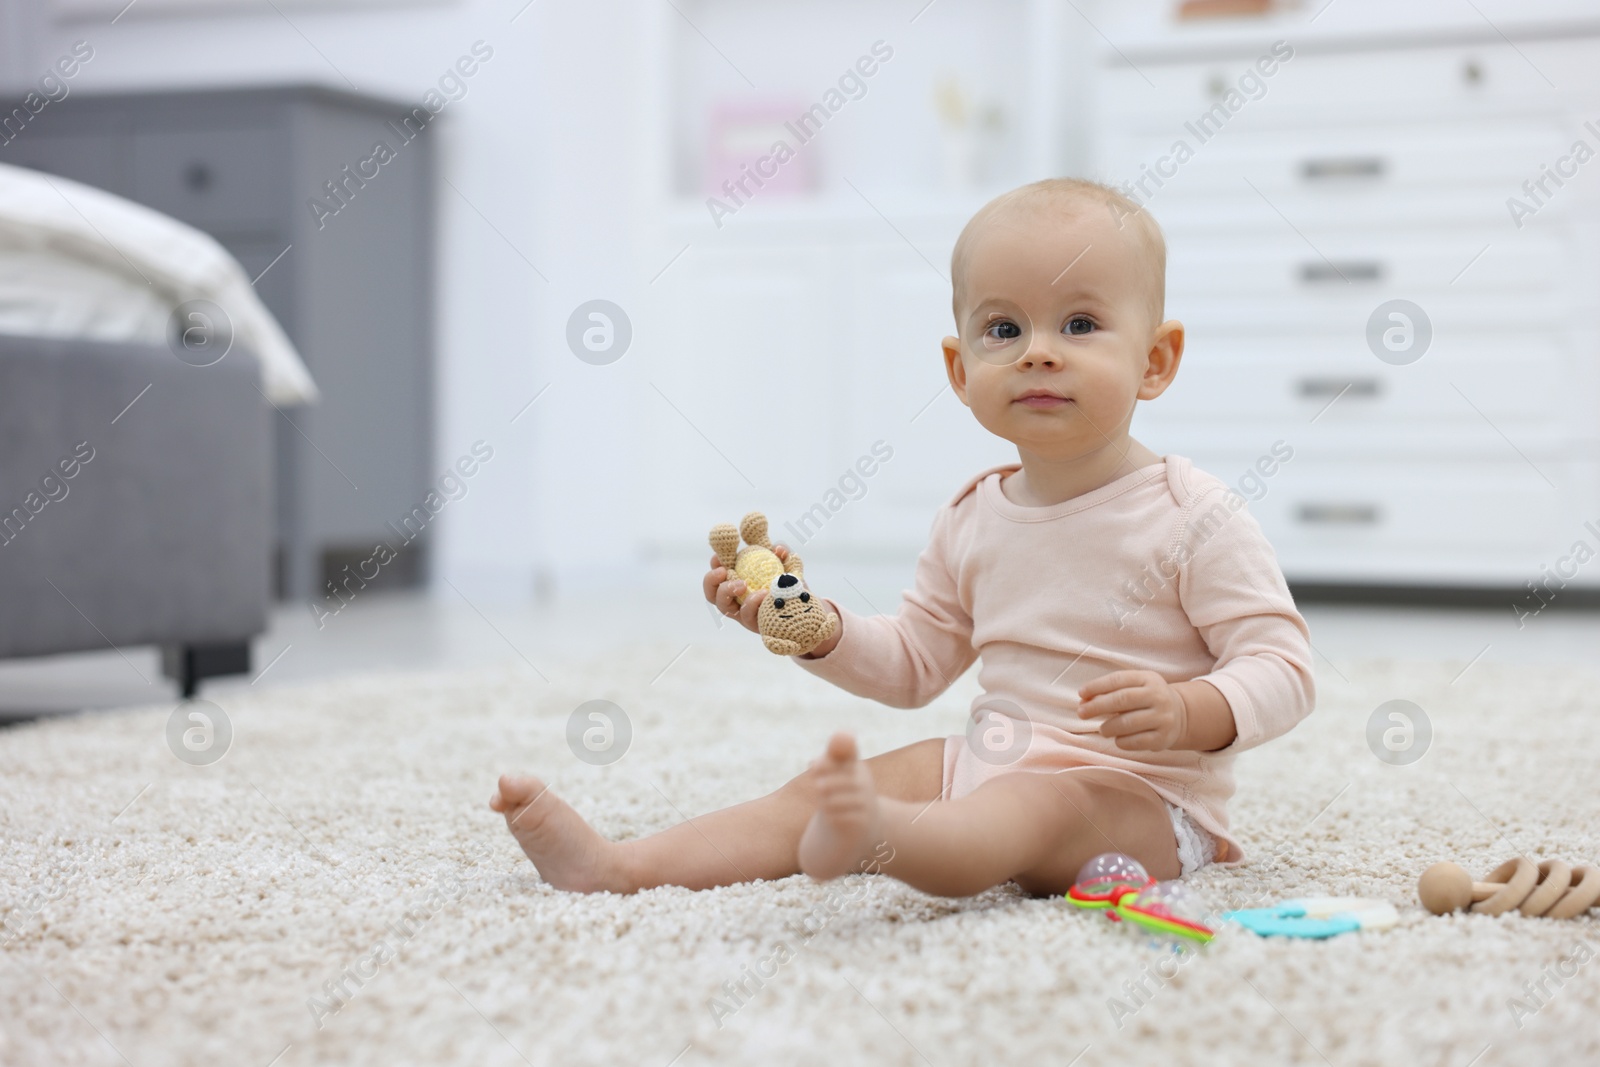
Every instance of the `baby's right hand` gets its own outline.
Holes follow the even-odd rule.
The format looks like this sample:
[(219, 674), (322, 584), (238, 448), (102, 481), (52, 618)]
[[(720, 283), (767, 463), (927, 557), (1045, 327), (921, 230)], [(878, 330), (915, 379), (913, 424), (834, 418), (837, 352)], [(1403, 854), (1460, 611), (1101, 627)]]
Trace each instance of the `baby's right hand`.
[[(765, 590), (761, 590), (745, 598), (741, 607), (736, 597), (744, 595), (748, 589), (744, 580), (730, 574), (723, 566), (719, 558), (713, 555), (710, 562), (710, 569), (703, 578), (703, 590), (706, 601), (715, 605), (718, 612), (727, 617), (736, 619), (750, 632), (759, 632), (757, 617), (760, 605), (767, 594)], [(778, 543), (773, 549), (780, 560), (787, 560), (788, 548)]]

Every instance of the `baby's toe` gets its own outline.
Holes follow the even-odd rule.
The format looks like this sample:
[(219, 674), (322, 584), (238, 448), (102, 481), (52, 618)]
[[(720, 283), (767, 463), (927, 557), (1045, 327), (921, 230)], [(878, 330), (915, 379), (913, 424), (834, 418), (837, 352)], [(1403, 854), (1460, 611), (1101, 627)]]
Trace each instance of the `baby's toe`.
[(837, 764), (847, 764), (858, 759), (858, 748), (854, 737), (850, 734), (843, 732), (837, 732), (830, 738), (826, 751), (827, 759)]
[(529, 804), (543, 792), (545, 787), (539, 779), (531, 777), (510, 775), (502, 775), (499, 780), (499, 791), (496, 798), (498, 805), (492, 800), (491, 805), (497, 812), (508, 813)]

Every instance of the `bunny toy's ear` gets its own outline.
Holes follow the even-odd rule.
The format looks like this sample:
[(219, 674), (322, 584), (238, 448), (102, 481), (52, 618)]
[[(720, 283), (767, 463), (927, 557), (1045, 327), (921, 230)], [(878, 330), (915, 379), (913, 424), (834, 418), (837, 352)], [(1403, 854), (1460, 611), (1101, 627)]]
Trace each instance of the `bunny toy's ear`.
[(757, 511), (751, 511), (741, 521), (738, 532), (742, 535), (746, 544), (771, 550), (774, 548), (768, 533), (768, 523), (764, 514)]
[(709, 542), (722, 565), (731, 573), (734, 569), (737, 559), (740, 536), (738, 531), (733, 525), (724, 523), (713, 527), (709, 536)]

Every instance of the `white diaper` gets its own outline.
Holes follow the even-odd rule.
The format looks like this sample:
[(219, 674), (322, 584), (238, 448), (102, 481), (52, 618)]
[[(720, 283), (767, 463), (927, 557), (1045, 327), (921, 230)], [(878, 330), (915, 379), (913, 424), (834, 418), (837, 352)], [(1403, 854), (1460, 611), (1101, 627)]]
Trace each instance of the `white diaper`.
[(1167, 802), (1167, 806), (1173, 826), (1180, 863), (1180, 877), (1188, 875), (1214, 861), (1217, 853), (1217, 842), (1212, 834), (1195, 823), (1183, 809)]

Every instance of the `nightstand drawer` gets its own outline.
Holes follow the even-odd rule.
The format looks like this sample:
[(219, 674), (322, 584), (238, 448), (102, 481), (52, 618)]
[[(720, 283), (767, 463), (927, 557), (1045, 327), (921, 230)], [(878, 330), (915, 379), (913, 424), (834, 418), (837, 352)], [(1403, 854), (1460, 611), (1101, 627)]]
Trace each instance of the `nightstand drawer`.
[(25, 135), (0, 146), (0, 163), (24, 167), (63, 177), (125, 197), (129, 195), (129, 174), (130, 138), (125, 132), (98, 130), (91, 133), (29, 132)]
[[(286, 214), (287, 170), (286, 136), (281, 127), (267, 127), (143, 132), (135, 139), (133, 158), (134, 197), (151, 207), (212, 232), (241, 233), (278, 232)], [(321, 195), (321, 190), (304, 190), (302, 196)]]

